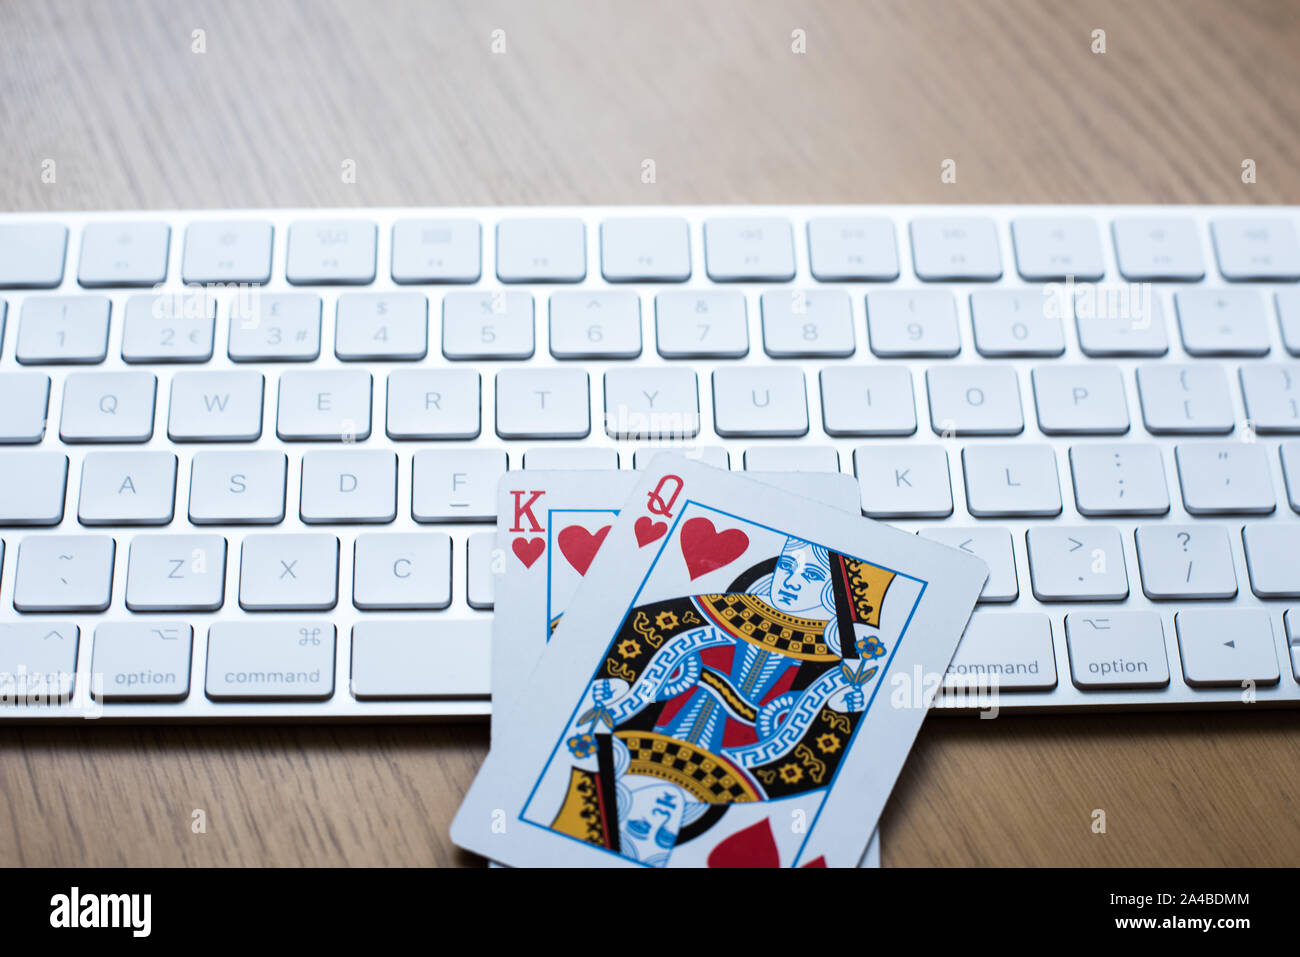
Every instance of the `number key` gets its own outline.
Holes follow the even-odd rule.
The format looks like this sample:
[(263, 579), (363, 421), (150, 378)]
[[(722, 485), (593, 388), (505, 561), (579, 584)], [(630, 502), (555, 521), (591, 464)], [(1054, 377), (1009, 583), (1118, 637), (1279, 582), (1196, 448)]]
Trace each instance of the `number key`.
[(641, 351), (640, 299), (633, 292), (587, 292), (567, 291), (554, 293), (550, 299), (550, 352), (556, 359), (611, 358), (636, 358)]
[(660, 292), (655, 299), (657, 349), (663, 358), (738, 358), (748, 353), (747, 315), (745, 298), (742, 293), (722, 291), (690, 292), (686, 291)]
[(866, 300), (868, 332), (871, 351), (880, 358), (936, 356), (955, 357), (960, 351), (960, 334), (958, 329), (955, 298), (949, 291), (934, 289), (912, 291), (892, 290), (869, 293)]
[(794, 289), (786, 291), (771, 291), (761, 294), (761, 308), (764, 348), (771, 357), (829, 356), (840, 357), (852, 356), (855, 348), (851, 305), (847, 294), (837, 290), (811, 290)]
[(235, 362), (281, 361), (313, 361), (319, 356), (321, 333), (321, 299), (313, 294), (263, 294), (247, 300), (237, 298), (231, 307), (228, 349), (229, 358)]

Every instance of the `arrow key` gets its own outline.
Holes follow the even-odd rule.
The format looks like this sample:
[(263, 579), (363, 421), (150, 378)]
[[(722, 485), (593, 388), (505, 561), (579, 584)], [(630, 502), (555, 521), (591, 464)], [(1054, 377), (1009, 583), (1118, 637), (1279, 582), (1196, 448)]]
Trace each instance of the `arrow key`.
[(921, 536), (972, 554), (985, 561), (989, 568), (989, 575), (979, 599), (980, 603), (1002, 603), (1015, 601), (1019, 595), (1011, 535), (1008, 529), (1000, 527), (941, 527), (923, 528)]
[(1222, 608), (1178, 612), (1175, 619), (1184, 676), (1188, 685), (1195, 687), (1236, 687), (1248, 681), (1261, 685), (1277, 685), (1280, 675), (1269, 613), (1263, 609)]

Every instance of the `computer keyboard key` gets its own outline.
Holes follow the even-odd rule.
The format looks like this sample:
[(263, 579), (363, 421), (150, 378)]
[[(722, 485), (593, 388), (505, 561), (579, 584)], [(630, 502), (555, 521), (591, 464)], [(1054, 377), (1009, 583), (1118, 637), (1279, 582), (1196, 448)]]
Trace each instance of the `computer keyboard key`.
[(25, 537), (19, 545), (14, 578), (14, 608), (20, 612), (103, 612), (110, 604), (115, 548), (114, 538), (108, 536), (70, 535), (43, 535)]
[(1089, 613), (1072, 613), (1065, 616), (1065, 630), (1073, 684), (1082, 690), (1124, 690), (1167, 687), (1170, 679), (1162, 622), (1159, 614), (1144, 610), (1108, 612), (1104, 615)]
[(225, 590), (226, 539), (218, 535), (159, 535), (137, 535), (131, 542), (128, 559), (126, 594), (126, 605), (132, 612), (176, 611), (215, 611), (223, 605)]
[(1126, 433), (1130, 427), (1123, 375), (1118, 367), (1094, 363), (1038, 365), (1030, 373), (1039, 427), (1047, 435), (1117, 435)]
[(1282, 340), (1287, 351), (1294, 356), (1300, 356), (1300, 289), (1294, 286), (1278, 290), (1275, 294), (1274, 298)]
[(591, 446), (559, 447), (552, 446), (530, 448), (524, 453), (523, 468), (534, 470), (565, 470), (569, 469), (590, 470), (615, 470), (619, 468), (619, 455), (617, 449)]
[(565, 439), (585, 438), (590, 432), (590, 401), (587, 371), (576, 368), (532, 368), (528, 369), (503, 369), (496, 374), (496, 433), (504, 439), (544, 438)]
[(310, 450), (303, 455), (300, 504), (300, 517), (305, 524), (355, 523), (384, 524), (395, 520), (397, 512), (397, 456), (391, 451), (373, 449)]
[(92, 372), (88, 373), (71, 373), (65, 378), (59, 436), (66, 443), (143, 443), (152, 438), (156, 395), (156, 376), (145, 372)]
[(209, 629), (205, 687), (206, 695), (214, 701), (324, 701), (334, 696), (335, 625), (323, 620), (282, 619), (273, 621), (214, 622)]
[(1266, 300), (1254, 289), (1239, 288), (1235, 289), (1184, 289), (1175, 293), (1174, 300), (1182, 342), (1187, 353), (1193, 356), (1261, 356), (1269, 353), (1270, 345)]
[(1022, 692), (1049, 691), (1057, 686), (1057, 674), (1050, 621), (1047, 614), (977, 610), (971, 617), (943, 680), (943, 691), (995, 689), (1000, 692)]
[(802, 445), (775, 445), (755, 446), (745, 450), (743, 463), (745, 471), (788, 472), (816, 472), (839, 473), (839, 458), (837, 450), (830, 446)]
[(1234, 429), (1234, 410), (1224, 369), (1214, 364), (1155, 363), (1138, 366), (1136, 372), (1139, 396), (1145, 427), (1153, 434), (1227, 434)]
[(792, 280), (795, 275), (793, 231), (789, 221), (781, 218), (746, 217), (714, 217), (703, 222), (706, 269), (709, 278), (716, 282), (764, 281), (783, 282)]
[(0, 706), (46, 706), (70, 701), (75, 690), (79, 629), (74, 623), (65, 621), (27, 621), (0, 623)]
[(911, 375), (907, 368), (881, 365), (859, 366), (833, 365), (821, 369), (819, 377), (824, 431), (833, 436), (903, 436), (915, 434), (917, 426), (915, 400)]
[(518, 218), (499, 221), (496, 231), (496, 269), (498, 280), (507, 283), (546, 282), (574, 283), (582, 281), (586, 275), (586, 232), (582, 220), (565, 218)]
[(420, 523), (448, 522), (490, 522), (496, 520), (496, 489), (498, 481), (507, 470), (507, 454), (504, 450), (481, 448), (418, 450), (412, 458), (412, 517)]
[(94, 629), (92, 659), (90, 668), (92, 697), (107, 702), (180, 702), (189, 696), (193, 630), (188, 623), (172, 620), (99, 623)]
[[(447, 608), (451, 601), (451, 538), (443, 533), (412, 533), (408, 534), (361, 534), (356, 537), (354, 547), (353, 602), (357, 608), (367, 610), (438, 610)], [(428, 623), (420, 623), (426, 636), (432, 631)]]
[(1279, 683), (1280, 675), (1269, 612), (1265, 609), (1249, 608), (1200, 609), (1177, 612), (1175, 621), (1184, 677), (1188, 685), (1195, 687), (1244, 687), (1248, 684), (1267, 686)]
[(153, 286), (162, 283), (167, 275), (171, 230), (166, 223), (153, 221), (91, 223), (83, 228), (77, 281), (84, 287)]
[(1289, 649), (1289, 656), (1291, 660), (1293, 677), (1300, 683), (1300, 608), (1293, 608), (1286, 609), (1283, 616), (1286, 641)]
[(606, 434), (615, 439), (676, 440), (690, 439), (698, 435), (700, 426), (699, 394), (696, 373), (690, 368), (660, 367), (642, 367), (607, 371), (604, 377), (604, 410)]
[(180, 702), (189, 696), (193, 633), (191, 625), (181, 621), (155, 620), (134, 622), (104, 622), (95, 626), (90, 674), (91, 694), (96, 700), (108, 702)]
[(1300, 441), (1290, 441), (1280, 443), (1279, 451), (1289, 503), (1293, 511), (1300, 513)]
[(1287, 219), (1273, 218), (1232, 217), (1211, 221), (1211, 232), (1220, 272), (1228, 281), (1277, 280), (1300, 280), (1300, 245), (1294, 225)]
[(277, 434), (281, 439), (289, 441), (363, 441), (369, 437), (371, 428), (371, 373), (361, 370), (313, 370), (289, 370), (280, 376), (277, 416)]
[(253, 442), (262, 435), (264, 378), (261, 373), (241, 370), (227, 371), (212, 371), (177, 372), (172, 378), (167, 430), (169, 438), (174, 442)]
[(295, 285), (338, 284), (369, 284), (375, 280), (377, 227), (373, 222), (361, 220), (313, 220), (293, 222), (289, 227), (285, 272), (287, 281)]
[(690, 230), (687, 220), (679, 217), (617, 217), (604, 220), (600, 225), (601, 268), (604, 279), (609, 282), (685, 282), (691, 275)]
[(358, 700), (410, 700), (452, 698), (486, 698), (490, 696), (491, 630), (489, 621), (452, 621), (429, 624), (409, 621), (381, 621), (367, 620), (354, 625), (352, 635), (351, 691)]
[(808, 432), (809, 426), (806, 386), (803, 373), (799, 368), (787, 366), (718, 367), (712, 374), (715, 431), (722, 437), (762, 436), (785, 437), (802, 436)]
[(768, 355), (777, 358), (820, 356), (835, 357), (851, 356), (855, 349), (852, 309), (848, 294), (840, 290), (824, 289), (817, 290), (792, 289), (765, 291), (760, 299), (764, 349)]
[(1185, 509), (1192, 515), (1227, 514), (1267, 514), (1273, 512), (1276, 505), (1267, 455), (1263, 447), (1254, 443), (1203, 442), (1179, 445), (1174, 449)]
[(426, 356), (428, 349), (428, 302), (424, 294), (405, 292), (391, 293), (352, 293), (339, 295), (336, 308), (335, 355), (345, 361), (392, 360), (419, 360)]
[(1001, 277), (1002, 269), (997, 228), (993, 220), (981, 217), (956, 217), (952, 218), (921, 218), (911, 221), (910, 230), (914, 270), (918, 278), (925, 281), (967, 280), (992, 281)]
[(269, 450), (241, 450), (237, 451), (202, 451), (195, 454), (192, 461), (188, 511), (190, 522), (196, 525), (243, 524), (274, 525), (284, 520), (285, 511), (287, 459), (283, 452)]
[(445, 357), (452, 360), (498, 359), (528, 359), (534, 354), (534, 298), (527, 292), (497, 290), (488, 292), (470, 291), (447, 293), (443, 298), (442, 350)]
[(898, 278), (900, 270), (895, 228), (892, 221), (883, 217), (846, 218), (811, 218), (807, 228), (811, 274), (820, 282), (860, 281), (891, 281)]
[(854, 471), (861, 489), (863, 513), (874, 518), (942, 518), (952, 514), (953, 507), (950, 476), (946, 451), (942, 446), (921, 444), (859, 445), (853, 452)]
[(968, 511), (975, 517), (1021, 516), (1048, 517), (1060, 514), (1062, 507), (1059, 476), (1054, 451), (1050, 445), (1032, 443), (1019, 444), (969, 445), (962, 453)]
[(1030, 528), (1026, 533), (1033, 594), (1040, 601), (1122, 601), (1128, 597), (1129, 592), (1123, 548), (1119, 532), (1114, 527), (1094, 525), (1043, 525)]
[(749, 352), (746, 298), (739, 292), (720, 290), (681, 291), (660, 292), (655, 299), (656, 344), (659, 354), (665, 358), (741, 358)]
[(481, 430), (480, 413), (481, 395), (480, 374), (473, 369), (394, 369), (387, 376), (387, 409), (386, 430), (389, 438), (396, 440), (426, 440), (469, 439), (477, 437)]
[(242, 544), (238, 603), (247, 611), (329, 610), (336, 606), (337, 600), (339, 541), (333, 534), (256, 534), (246, 536)]
[(1300, 363), (1251, 363), (1240, 366), (1239, 375), (1247, 418), (1256, 432), (1263, 434), (1300, 432)]
[(68, 457), (62, 453), (31, 450), (20, 452), (0, 452), (0, 526), (51, 526), (59, 524), (63, 517), (68, 465)]
[(273, 225), (265, 221), (242, 220), (238, 221), (203, 221), (191, 223), (185, 230), (182, 260), (182, 280), (186, 285), (195, 284), (236, 283), (263, 284), (269, 281), (271, 274)]
[(1267, 599), (1300, 597), (1300, 563), (1296, 559), (1296, 532), (1293, 527), (1279, 523), (1245, 524), (1242, 534), (1252, 590), (1256, 596)]
[(992, 365), (941, 365), (930, 367), (925, 374), (929, 397), (931, 426), (935, 433), (942, 436), (995, 435), (1016, 435), (1024, 430), (1024, 420), (1016, 369), (1010, 366)]
[(988, 565), (989, 575), (979, 597), (979, 603), (1005, 603), (1014, 601), (1020, 596), (1011, 535), (1009, 529), (990, 526), (937, 526), (920, 529), (921, 537), (936, 541), (980, 558)]
[(1060, 311), (1041, 290), (997, 290), (978, 290), (970, 294), (970, 301), (974, 338), (977, 351), (985, 357), (1059, 356), (1065, 351), (1065, 339)]
[(201, 292), (160, 295), (133, 295), (125, 302), (121, 357), (127, 363), (202, 363), (212, 358), (216, 311), (216, 300)]
[(613, 291), (562, 291), (551, 294), (549, 305), (549, 344), (551, 355), (558, 359), (580, 359), (595, 358), (630, 359), (639, 356), (642, 350), (640, 300), (635, 292), (617, 290)]
[(0, 445), (17, 444), (35, 444), (41, 441), (45, 433), (50, 391), (50, 379), (47, 375), (31, 372), (0, 372)]
[(1028, 282), (1063, 281), (1070, 277), (1079, 281), (1096, 282), (1104, 276), (1104, 261), (1098, 229), (1093, 220), (1080, 217), (1053, 217), (1027, 216), (1014, 219), (1011, 226), (1017, 269), (1022, 279)]
[(1135, 537), (1143, 590), (1147, 597), (1154, 600), (1191, 599), (1230, 599), (1237, 595), (1237, 583), (1231, 547), (1226, 529), (1220, 526), (1159, 524), (1138, 526)]
[(74, 295), (70, 296), (29, 296), (24, 300), (20, 313), (16, 350), (17, 361), (22, 364), (95, 364), (104, 361), (107, 355), (110, 311), (110, 299), (99, 295)]
[(874, 355), (881, 358), (933, 357), (954, 357), (960, 352), (961, 338), (957, 323), (956, 300), (950, 291), (938, 289), (916, 290), (882, 290), (869, 293), (866, 298), (866, 308), (869, 345)]
[(466, 591), (467, 603), (473, 608), (491, 611), (494, 601), (495, 577), (493, 569), (493, 553), (495, 549), (495, 532), (479, 532), (468, 535), (466, 552), (467, 564), (467, 584)]
[(34, 222), (0, 224), (0, 288), (55, 288), (62, 282), (69, 230), (61, 224)]
[(172, 521), (174, 510), (177, 462), (174, 453), (161, 451), (131, 451), (127, 452), (90, 452), (83, 458), (77, 519), (84, 525), (166, 525)]
[(316, 360), (320, 355), (322, 302), (319, 296), (305, 293), (271, 294), (259, 292), (250, 297), (238, 296), (231, 305), (227, 351), (232, 362), (307, 362)]
[(1158, 357), (1168, 353), (1168, 340), (1161, 298), (1153, 292), (1150, 284), (1135, 285), (1116, 284), (1076, 288), (1073, 311), (1081, 350), (1090, 357)]
[(634, 469), (647, 469), (656, 456), (665, 452), (671, 452), (702, 463), (711, 467), (726, 470), (730, 468), (730, 456), (725, 448), (718, 446), (709, 446), (693, 445), (677, 446), (666, 444), (662, 446), (639, 447), (634, 453), (633, 464)]
[(1122, 217), (1113, 222), (1113, 233), (1119, 269), (1124, 278), (1130, 281), (1166, 280), (1198, 281), (1204, 277), (1204, 266), (1196, 222), (1189, 217)]
[(471, 283), (479, 280), (481, 273), (481, 227), (477, 221), (466, 219), (403, 219), (393, 223), (392, 234), (391, 272), (393, 281), (400, 284), (439, 283)]
[(1069, 452), (1076, 506), (1081, 514), (1088, 517), (1116, 515), (1163, 515), (1169, 511), (1170, 501), (1160, 446), (1148, 443), (1089, 444), (1072, 445)]

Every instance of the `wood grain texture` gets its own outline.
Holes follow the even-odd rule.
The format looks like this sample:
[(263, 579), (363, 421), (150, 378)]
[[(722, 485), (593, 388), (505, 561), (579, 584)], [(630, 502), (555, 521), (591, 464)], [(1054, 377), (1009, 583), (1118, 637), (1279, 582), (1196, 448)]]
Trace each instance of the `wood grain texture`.
[[(505, 3), (96, 0), (9, 0), (0, 6), (0, 209), (680, 202), (1157, 202), (1300, 203), (1300, 6), (1267, 0), (1074, 3), (1052, 0), (779, 3), (753, 0)], [(0, 864), (476, 864), (447, 842), (447, 824), (487, 748), (485, 725), (129, 728), (123, 727), (0, 729)], [(885, 864), (1294, 864), (1300, 860), (1300, 815), (1294, 785), (1300, 765), (1300, 713), (1260, 712), (929, 720), (883, 819)], [(1106, 29), (1108, 53), (1090, 53), (1090, 32)], [(957, 161), (957, 184), (940, 184), (940, 162)], [(1258, 183), (1241, 183), (1242, 159), (1256, 160)], [(790, 52), (793, 29), (806, 30), (807, 54)], [(191, 833), (193, 809), (207, 811), (207, 834)], [(1107, 834), (1091, 832), (1093, 809), (1107, 811)], [(656, 161), (657, 183), (641, 183), (642, 160)], [(356, 160), (357, 183), (342, 183), (341, 162)], [(206, 53), (191, 52), (192, 30), (206, 30)], [(506, 54), (491, 53), (491, 32), (505, 30)], [(56, 183), (40, 181), (44, 159), (57, 162)]]

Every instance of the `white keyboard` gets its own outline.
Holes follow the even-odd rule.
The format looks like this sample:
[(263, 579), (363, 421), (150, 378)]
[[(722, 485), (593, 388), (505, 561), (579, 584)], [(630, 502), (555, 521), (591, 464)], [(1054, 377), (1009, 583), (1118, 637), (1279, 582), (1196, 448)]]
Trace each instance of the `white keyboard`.
[(1300, 215), (1295, 207), (886, 207), (390, 209), (0, 215), (0, 720), (391, 719), (487, 714), (494, 484), (506, 468), (633, 468), (665, 440), (731, 469), (840, 470), (857, 475), (864, 513), (977, 553), (992, 574), (947, 679), (950, 688), (996, 676), (1002, 709), (1186, 707), (1300, 703)]

